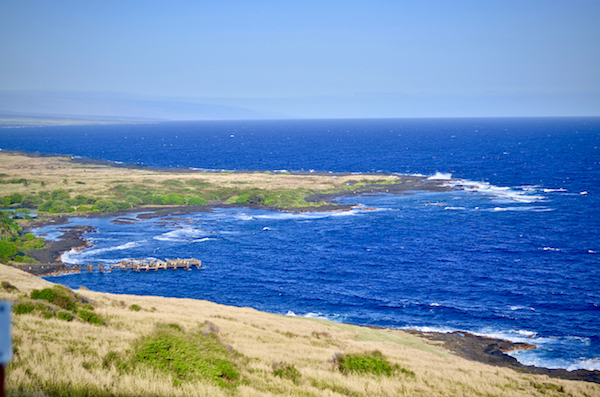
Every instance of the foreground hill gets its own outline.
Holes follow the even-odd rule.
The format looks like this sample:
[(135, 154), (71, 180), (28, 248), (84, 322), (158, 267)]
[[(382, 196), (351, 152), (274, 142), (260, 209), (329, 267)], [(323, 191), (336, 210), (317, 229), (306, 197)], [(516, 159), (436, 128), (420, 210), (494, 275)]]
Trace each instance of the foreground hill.
[(0, 298), (13, 301), (13, 331), (15, 357), (7, 369), (7, 390), (9, 395), (90, 396), (224, 396), (229, 395), (252, 396), (542, 396), (600, 396), (600, 387), (593, 383), (555, 379), (540, 375), (524, 374), (459, 358), (432, 342), (398, 330), (368, 328), (314, 319), (274, 315), (247, 308), (230, 307), (199, 300), (110, 294), (90, 291), (84, 288), (72, 291), (11, 267), (0, 265)]

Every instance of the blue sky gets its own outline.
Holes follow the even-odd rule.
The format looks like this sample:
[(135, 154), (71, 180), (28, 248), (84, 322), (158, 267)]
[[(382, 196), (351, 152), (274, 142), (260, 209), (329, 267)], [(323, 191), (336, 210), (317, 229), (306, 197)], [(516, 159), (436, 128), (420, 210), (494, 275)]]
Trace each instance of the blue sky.
[(261, 1), (47, 1), (0, 1), (0, 90), (36, 90), (117, 93), (137, 98), (155, 98), (191, 101), (283, 113), (296, 117), (445, 117), (494, 116), (600, 116), (600, 1), (569, 0), (471, 1)]

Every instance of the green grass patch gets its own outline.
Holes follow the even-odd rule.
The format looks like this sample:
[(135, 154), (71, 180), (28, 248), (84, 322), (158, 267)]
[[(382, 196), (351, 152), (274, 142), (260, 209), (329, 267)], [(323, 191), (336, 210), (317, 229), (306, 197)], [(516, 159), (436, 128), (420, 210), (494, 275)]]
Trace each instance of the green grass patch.
[(277, 376), (281, 378), (290, 380), (296, 384), (301, 380), (301, 373), (296, 369), (294, 365), (283, 363), (274, 363), (273, 368), (274, 376)]
[(53, 304), (63, 309), (70, 311), (75, 311), (77, 308), (78, 298), (73, 292), (68, 289), (64, 287), (59, 285), (55, 285), (54, 287), (41, 290), (33, 290), (30, 295), (31, 299), (38, 300), (43, 300)]
[(215, 333), (203, 333), (187, 334), (173, 327), (161, 327), (153, 333), (138, 340), (134, 347), (133, 365), (148, 365), (161, 373), (169, 373), (173, 376), (174, 384), (196, 379), (207, 381), (222, 387), (231, 388), (240, 383), (241, 374), (234, 360), (240, 354), (232, 353), (221, 342)]
[(15, 304), (14, 304), (12, 309), (14, 314), (17, 315), (28, 314), (34, 312), (36, 308), (35, 304), (31, 302), (19, 302)]
[(335, 357), (335, 362), (339, 370), (345, 374), (353, 373), (362, 374), (384, 375), (389, 377), (397, 373), (401, 373), (410, 376), (415, 376), (414, 372), (408, 370), (399, 366), (398, 364), (392, 365), (382, 354), (382, 353), (377, 350), (369, 353), (357, 354), (345, 354)]
[(82, 321), (87, 322), (91, 324), (101, 326), (101, 325), (105, 325), (105, 321), (103, 319), (91, 312), (86, 310), (79, 310), (77, 313), (78, 316)]
[(3, 289), (7, 292), (17, 292), (18, 290), (18, 288), (12, 285), (10, 282), (6, 281), (2, 281), (1, 284), (2, 289)]

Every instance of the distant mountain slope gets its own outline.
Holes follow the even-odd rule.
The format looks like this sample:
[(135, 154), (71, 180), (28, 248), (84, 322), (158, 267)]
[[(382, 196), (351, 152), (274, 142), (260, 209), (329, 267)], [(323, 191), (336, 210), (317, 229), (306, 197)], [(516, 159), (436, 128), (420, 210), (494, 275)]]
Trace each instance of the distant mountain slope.
[(269, 112), (238, 107), (197, 103), (193, 100), (182, 99), (137, 97), (123, 94), (54, 92), (38, 91), (0, 91), (0, 112), (13, 117), (18, 112), (19, 116), (75, 118), (114, 120), (187, 120), (233, 120), (256, 119), (282, 119), (291, 117), (284, 114)]

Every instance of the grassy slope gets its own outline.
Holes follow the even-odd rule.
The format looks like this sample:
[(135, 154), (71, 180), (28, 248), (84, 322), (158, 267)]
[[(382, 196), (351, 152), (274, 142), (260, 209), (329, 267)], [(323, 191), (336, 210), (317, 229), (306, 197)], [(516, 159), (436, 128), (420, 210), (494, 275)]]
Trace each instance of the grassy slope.
[[(553, 379), (475, 363), (454, 356), (431, 343), (397, 330), (379, 330), (318, 320), (269, 314), (246, 308), (228, 307), (200, 300), (107, 294), (78, 289), (76, 293), (96, 304), (94, 312), (107, 320), (107, 326), (96, 326), (76, 320), (69, 322), (27, 314), (13, 316), (13, 335), (17, 351), (13, 363), (8, 366), (7, 388), (14, 393), (18, 388), (29, 393), (42, 391), (49, 395), (82, 395), (217, 396), (233, 395), (248, 396), (450, 396), (600, 396), (600, 386), (590, 383)], [(133, 354), (135, 341), (155, 332), (160, 323), (177, 323), (188, 335), (209, 328), (216, 332), (222, 343), (242, 355), (236, 360), (243, 381), (232, 389), (197, 380), (176, 380), (170, 373), (142, 366), (124, 372), (106, 362), (111, 354), (125, 360)], [(407, 371), (390, 376), (343, 374), (334, 366), (332, 359), (336, 354), (368, 352), (379, 350), (393, 364), (398, 364)], [(15, 293), (0, 289), (0, 299), (16, 300), (33, 290), (53, 286), (48, 282), (8, 266), (0, 265), (0, 281), (8, 281), (19, 289)], [(274, 368), (279, 364), (293, 366), (301, 374), (293, 379), (274, 375)], [(132, 312), (131, 305), (138, 305), (142, 310)]]

